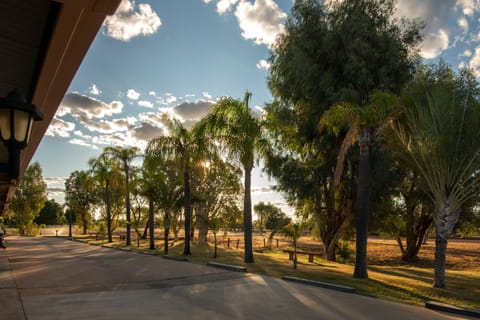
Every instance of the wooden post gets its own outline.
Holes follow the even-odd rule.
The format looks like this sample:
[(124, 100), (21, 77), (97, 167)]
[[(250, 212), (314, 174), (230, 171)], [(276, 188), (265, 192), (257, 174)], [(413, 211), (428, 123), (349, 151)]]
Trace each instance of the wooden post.
[(227, 247), (230, 248), (230, 238), (228, 238), (227, 241)]
[(236, 248), (237, 250), (239, 246), (239, 241), (241, 240), (237, 239)]
[(263, 246), (266, 247), (266, 240), (267, 239), (263, 238)]
[(276, 242), (276, 247), (279, 248), (279, 241), (277, 237)]

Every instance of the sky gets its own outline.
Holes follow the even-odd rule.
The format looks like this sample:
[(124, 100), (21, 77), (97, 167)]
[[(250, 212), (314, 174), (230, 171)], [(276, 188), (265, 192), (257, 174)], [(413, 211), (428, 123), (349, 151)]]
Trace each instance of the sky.
[[(251, 107), (261, 108), (273, 99), (267, 85), (269, 51), (277, 36), (281, 32), (294, 0), (122, 0), (117, 12), (104, 22), (71, 84), (32, 161), (38, 161), (43, 169), (43, 175), (47, 183), (49, 196), (63, 203), (64, 180), (75, 170), (87, 170), (89, 158), (98, 156), (104, 147), (112, 145), (145, 147), (149, 139), (162, 134), (161, 114), (167, 112), (177, 117), (187, 125), (197, 121), (207, 112), (209, 106), (224, 95), (242, 99), (246, 90), (252, 92)], [(426, 23), (421, 53), (426, 63), (435, 62), (441, 58), (455, 68), (466, 67), (472, 68), (480, 80), (480, 0), (397, 0), (397, 17), (418, 18)], [(252, 180), (252, 198), (254, 203), (260, 201), (271, 202), (288, 212), (292, 211), (281, 196), (270, 188), (276, 183), (261, 172), (261, 168), (255, 168)]]

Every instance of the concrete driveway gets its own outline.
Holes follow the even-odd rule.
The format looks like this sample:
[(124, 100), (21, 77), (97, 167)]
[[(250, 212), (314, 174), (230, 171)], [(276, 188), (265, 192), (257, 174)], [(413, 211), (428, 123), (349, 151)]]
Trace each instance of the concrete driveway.
[(264, 276), (234, 272), (190, 263), (168, 260), (158, 257), (93, 246), (58, 238), (47, 238), (9, 237), (7, 249), (0, 251), (0, 319), (10, 320), (23, 319), (33, 320), (40, 319), (210, 319), (386, 319), (463, 319), (433, 311), (372, 298), (299, 284)]

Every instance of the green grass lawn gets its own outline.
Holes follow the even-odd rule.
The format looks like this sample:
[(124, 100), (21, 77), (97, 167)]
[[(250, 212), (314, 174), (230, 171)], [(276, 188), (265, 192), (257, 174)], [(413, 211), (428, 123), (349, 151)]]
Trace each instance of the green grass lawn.
[[(329, 262), (316, 256), (313, 263), (308, 263), (308, 257), (304, 255), (299, 255), (299, 261), (297, 270), (293, 270), (292, 263), (288, 258), (288, 254), (278, 250), (266, 250), (262, 252), (254, 252), (255, 263), (247, 264), (243, 262), (243, 250), (218, 248), (218, 257), (213, 260), (213, 246), (199, 246), (192, 243), (191, 250), (192, 254), (185, 257), (192, 263), (204, 264), (211, 261), (247, 267), (248, 272), (278, 277), (286, 275), (344, 285), (356, 288), (358, 293), (366, 295), (403, 303), (421, 306), (427, 301), (431, 300), (469, 308), (480, 309), (480, 270), (459, 271), (447, 269), (446, 280), (447, 288), (443, 289), (433, 288), (433, 269), (428, 267), (404, 265), (369, 265), (369, 279), (356, 279), (352, 277), (354, 267), (352, 263), (346, 264)], [(172, 243), (169, 252), (169, 256), (183, 258), (183, 242)], [(148, 251), (148, 241), (143, 240), (139, 248), (134, 240), (129, 248), (133, 251)], [(157, 241), (158, 249), (152, 251), (156, 254), (163, 254), (163, 246), (160, 245), (161, 241)], [(108, 245), (124, 247), (124, 241), (117, 241)], [(92, 241), (99, 244), (103, 241)]]

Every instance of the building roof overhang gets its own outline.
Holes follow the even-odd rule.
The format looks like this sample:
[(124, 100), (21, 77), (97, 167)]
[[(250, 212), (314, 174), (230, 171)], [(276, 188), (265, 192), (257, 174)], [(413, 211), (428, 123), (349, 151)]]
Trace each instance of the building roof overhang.
[(21, 152), (20, 161), (20, 176), (18, 180), (10, 179), (8, 173), (8, 150), (0, 143), (0, 216), (6, 210), (18, 184), (25, 170), (32, 158), (72, 80), (106, 16), (114, 13), (121, 0), (1, 0), (0, 5), (0, 97), (5, 97), (12, 90), (17, 88), (25, 95), (28, 101), (36, 105), (44, 115), (43, 121), (37, 122), (33, 125), (30, 141), (26, 148)]

